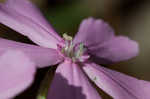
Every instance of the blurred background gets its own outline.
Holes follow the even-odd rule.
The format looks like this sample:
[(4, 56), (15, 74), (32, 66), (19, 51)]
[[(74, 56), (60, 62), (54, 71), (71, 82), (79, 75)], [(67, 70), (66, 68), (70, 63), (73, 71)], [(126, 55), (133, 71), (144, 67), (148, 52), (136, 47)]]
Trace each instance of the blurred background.
[[(150, 82), (150, 1), (148, 0), (32, 0), (33, 3), (39, 7), (42, 12), (49, 22), (54, 26), (57, 31), (57, 32), (61, 34), (66, 32), (70, 35), (74, 35), (77, 31), (80, 23), (84, 18), (93, 17), (102, 19), (106, 21), (113, 27), (116, 32), (116, 34), (129, 36), (131, 39), (135, 40), (139, 43), (140, 47), (140, 54), (135, 58), (125, 62), (121, 62), (117, 64), (107, 66), (107, 67), (127, 74), (136, 77), (140, 79), (149, 80)], [(42, 79), (46, 72), (49, 68), (46, 68), (38, 70), (34, 84), (28, 89), (23, 93), (15, 98), (16, 99), (35, 99), (36, 94), (37, 90), (38, 89)], [(28, 43), (32, 43), (31, 41), (26, 38), (25, 38), (14, 31), (3, 25), (0, 25), (0, 37), (1, 37), (18, 41)], [(112, 98), (108, 96), (103, 92), (99, 90), (104, 99), (110, 99)], [(0, 0), (2, 2), (6, 1), (4, 0)]]

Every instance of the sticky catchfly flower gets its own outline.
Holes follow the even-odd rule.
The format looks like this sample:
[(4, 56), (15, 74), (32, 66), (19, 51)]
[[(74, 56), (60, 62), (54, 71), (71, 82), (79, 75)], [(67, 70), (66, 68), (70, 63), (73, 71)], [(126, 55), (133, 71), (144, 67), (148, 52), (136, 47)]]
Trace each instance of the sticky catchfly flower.
[(0, 99), (6, 99), (14, 96), (21, 92), (31, 84), (33, 80), (35, 71), (37, 67), (42, 68), (51, 65), (51, 66), (60, 63), (57, 68), (55, 74), (48, 91), (47, 99), (101, 99), (99, 94), (89, 81), (91, 81), (104, 91), (109, 95), (115, 99), (150, 99), (150, 84), (149, 82), (137, 79), (104, 67), (96, 64), (107, 64), (121, 61), (129, 59), (137, 55), (138, 53), (138, 44), (134, 41), (124, 36), (115, 36), (112, 28), (108, 24), (101, 20), (90, 18), (83, 20), (77, 33), (74, 39), (66, 34), (61, 38), (43, 17), (36, 7), (27, 0), (8, 0), (4, 4), (0, 4), (0, 22), (5, 25), (26, 36), (39, 46), (31, 45), (8, 40), (0, 38)]

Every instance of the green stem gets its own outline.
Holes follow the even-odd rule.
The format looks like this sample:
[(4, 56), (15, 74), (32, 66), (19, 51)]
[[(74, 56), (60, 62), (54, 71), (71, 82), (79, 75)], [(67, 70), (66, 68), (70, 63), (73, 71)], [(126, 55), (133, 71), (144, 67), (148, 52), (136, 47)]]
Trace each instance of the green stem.
[(35, 99), (46, 99), (48, 92), (49, 86), (50, 88), (50, 83), (53, 77), (54, 73), (54, 72), (53, 68), (50, 68), (47, 73), (45, 77), (41, 83), (40, 88), (38, 92), (37, 98)]

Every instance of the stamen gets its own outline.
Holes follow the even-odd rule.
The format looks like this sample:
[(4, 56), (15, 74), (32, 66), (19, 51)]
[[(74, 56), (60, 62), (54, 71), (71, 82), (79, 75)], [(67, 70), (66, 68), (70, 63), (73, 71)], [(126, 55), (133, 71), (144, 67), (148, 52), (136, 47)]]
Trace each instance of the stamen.
[(84, 48), (84, 47), (83, 43), (80, 43), (79, 47), (79, 51), (78, 49), (75, 55), (76, 58), (80, 58), (78, 57), (82, 56)]
[(72, 37), (67, 35), (65, 32), (63, 35), (64, 40), (65, 38), (65, 43), (66, 43), (64, 47), (62, 47), (61, 52), (62, 53), (67, 57), (71, 58), (73, 62), (80, 61), (81, 62), (86, 60), (90, 57), (87, 55), (83, 55), (86, 49), (85, 48), (83, 43), (78, 44), (74, 45), (72, 39)]
[(72, 37), (70, 36), (65, 33), (64, 32), (63, 37), (64, 39), (70, 41), (72, 40)]

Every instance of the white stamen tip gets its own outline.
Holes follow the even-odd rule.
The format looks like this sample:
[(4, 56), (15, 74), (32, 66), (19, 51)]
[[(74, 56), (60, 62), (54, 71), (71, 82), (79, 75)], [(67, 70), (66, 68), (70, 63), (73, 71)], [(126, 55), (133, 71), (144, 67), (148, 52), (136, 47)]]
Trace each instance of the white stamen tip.
[(65, 33), (64, 32), (63, 37), (66, 41), (67, 40), (71, 41), (72, 39), (72, 37), (68, 35)]

